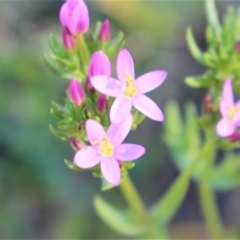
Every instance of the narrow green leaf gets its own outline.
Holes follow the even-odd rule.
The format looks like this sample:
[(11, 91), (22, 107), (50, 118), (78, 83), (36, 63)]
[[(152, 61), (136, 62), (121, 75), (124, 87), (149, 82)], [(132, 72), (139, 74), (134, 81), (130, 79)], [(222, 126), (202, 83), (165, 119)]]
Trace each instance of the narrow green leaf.
[(67, 140), (67, 134), (65, 134), (62, 132), (52, 127), (54, 126), (50, 125), (49, 127), (51, 132), (53, 133), (51, 134), (53, 134), (62, 140)]
[(197, 45), (193, 36), (191, 28), (187, 28), (186, 35), (188, 46), (191, 53), (196, 60), (202, 64), (206, 65), (206, 64), (203, 59), (203, 54), (202, 52)]
[(86, 171), (86, 169), (82, 169), (77, 166), (77, 165), (70, 161), (66, 159), (64, 159), (64, 162), (67, 166), (68, 167), (73, 170), (80, 171)]
[(137, 225), (131, 222), (125, 212), (116, 208), (108, 203), (99, 196), (94, 197), (94, 207), (99, 217), (111, 228), (117, 232), (123, 235), (128, 236), (140, 236), (143, 232), (145, 227)]
[(111, 189), (115, 187), (116, 186), (111, 185), (108, 181), (105, 180), (105, 178), (102, 178), (101, 181), (101, 189), (102, 191), (106, 191)]

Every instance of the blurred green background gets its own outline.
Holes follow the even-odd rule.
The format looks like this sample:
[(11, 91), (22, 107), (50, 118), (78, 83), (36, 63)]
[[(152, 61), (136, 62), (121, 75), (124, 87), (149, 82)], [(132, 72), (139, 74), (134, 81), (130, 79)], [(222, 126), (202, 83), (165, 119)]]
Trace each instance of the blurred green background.
[[(2, 0), (0, 4), (0, 162), (0, 239), (18, 238), (25, 239), (90, 239), (123, 238), (103, 224), (94, 211), (92, 201), (95, 194), (101, 194), (105, 199), (121, 208), (126, 206), (118, 188), (102, 193), (100, 189), (100, 181), (92, 176), (90, 172), (77, 172), (69, 170), (63, 162), (63, 158), (72, 159), (75, 153), (68, 143), (58, 139), (49, 132), (49, 123), (56, 123), (49, 111), (51, 101), (63, 103), (68, 82), (51, 74), (43, 64), (43, 53), (49, 53), (48, 38), (51, 32), (61, 40), (61, 28), (58, 18), (58, 13), (63, 1), (23, 0)], [(203, 1), (90, 1), (86, 1), (89, 8), (92, 28), (98, 20), (110, 19), (113, 37), (120, 29), (125, 33), (126, 47), (131, 53), (135, 61), (137, 76), (154, 69), (164, 69), (168, 71), (168, 77), (161, 87), (148, 95), (164, 110), (166, 103), (171, 99), (177, 100), (181, 108), (191, 98), (200, 106), (205, 91), (188, 88), (184, 83), (184, 76), (201, 74), (205, 69), (194, 61), (187, 48), (185, 37), (186, 26), (191, 26), (198, 43), (202, 49), (206, 48), (204, 33), (206, 24)], [(168, 149), (161, 139), (163, 124), (146, 119), (140, 127), (129, 135), (126, 141), (145, 145), (147, 153), (139, 160), (130, 174), (147, 206), (155, 202), (167, 189), (179, 173), (173, 165)], [(206, 232), (202, 221), (195, 184), (192, 183), (186, 199), (169, 226), (170, 235), (174, 238), (206, 238)], [(240, 189), (217, 195), (222, 218), (227, 228), (240, 228)], [(226, 10), (227, 2), (237, 6), (237, 1), (216, 3), (221, 16)], [(113, 72), (116, 66), (113, 61)]]

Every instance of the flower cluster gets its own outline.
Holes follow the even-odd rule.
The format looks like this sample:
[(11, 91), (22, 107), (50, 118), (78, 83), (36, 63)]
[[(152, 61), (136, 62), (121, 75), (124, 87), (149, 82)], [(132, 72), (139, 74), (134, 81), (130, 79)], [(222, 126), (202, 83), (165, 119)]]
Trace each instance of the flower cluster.
[[(60, 46), (55, 47), (56, 43), (55, 38), (51, 43), (54, 53), (60, 54), (50, 58), (54, 61), (54, 65), (47, 61), (47, 65), (52, 69), (58, 67), (55, 72), (60, 72), (63, 76), (67, 76), (71, 75), (68, 90), (68, 96), (64, 107), (53, 102), (52, 114), (59, 119), (58, 128), (57, 130), (51, 127), (53, 133), (63, 139), (68, 139), (76, 152), (73, 163), (80, 169), (89, 169), (93, 172), (94, 176), (103, 177), (112, 185), (116, 186), (120, 184), (122, 178), (132, 166), (127, 163), (137, 159), (145, 153), (145, 148), (137, 144), (128, 144), (122, 143), (132, 128), (136, 128), (146, 116), (156, 121), (163, 121), (164, 117), (162, 112), (155, 102), (144, 94), (160, 86), (167, 76), (167, 72), (162, 70), (158, 70), (147, 73), (139, 77), (135, 77), (134, 62), (132, 57), (128, 50), (122, 47), (122, 45), (116, 44), (116, 39), (112, 42), (110, 38), (110, 21), (106, 19), (102, 23), (95, 37), (88, 31), (90, 20), (87, 6), (83, 0), (68, 0), (62, 5), (59, 16), (62, 27), (62, 44), (64, 51), (59, 53)], [(117, 79), (113, 78), (111, 72), (111, 63), (109, 58), (117, 54), (116, 67)], [(84, 37), (87, 32), (88, 38)]]

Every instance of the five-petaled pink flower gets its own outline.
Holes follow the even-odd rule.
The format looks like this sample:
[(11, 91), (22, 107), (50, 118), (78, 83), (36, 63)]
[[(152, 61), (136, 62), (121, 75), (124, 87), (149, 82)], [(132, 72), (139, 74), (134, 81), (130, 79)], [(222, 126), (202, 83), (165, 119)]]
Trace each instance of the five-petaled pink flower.
[(166, 78), (167, 72), (162, 70), (154, 71), (147, 73), (139, 77), (135, 81), (134, 66), (133, 60), (130, 54), (126, 49), (122, 49), (119, 53), (117, 59), (117, 64), (116, 68), (119, 81), (115, 79), (111, 78), (107, 76), (101, 75), (94, 76), (90, 79), (93, 86), (100, 92), (108, 96), (117, 97), (113, 104), (110, 110), (110, 119), (112, 123), (118, 123), (124, 120), (128, 115), (131, 111), (132, 105), (138, 110), (150, 118), (157, 121), (163, 121), (164, 117), (162, 112), (159, 108), (151, 99), (144, 95), (144, 93), (148, 92), (158, 87)]
[(232, 87), (232, 83), (231, 79), (227, 79), (224, 83), (223, 88), (223, 93), (222, 98), (220, 102), (220, 110), (222, 117), (219, 121), (216, 126), (216, 131), (219, 136), (223, 137), (227, 137), (231, 135), (235, 132), (235, 128), (240, 126), (240, 100), (235, 103), (234, 103)]
[(81, 168), (85, 169), (93, 167), (100, 163), (100, 166), (102, 174), (107, 181), (113, 185), (119, 185), (121, 180), (121, 174), (119, 165), (118, 160), (125, 161), (130, 161), (135, 160), (141, 156), (145, 153), (145, 149), (143, 146), (135, 144), (121, 144), (129, 132), (132, 125), (133, 119), (132, 114), (128, 114), (130, 115), (125, 118), (125, 120), (118, 124), (111, 124), (107, 131), (105, 131), (101, 124), (94, 120), (90, 119), (86, 120), (86, 129), (87, 137), (92, 146), (88, 146), (79, 150), (76, 154), (74, 158), (74, 163)]
[(82, 0), (67, 0), (61, 7), (59, 16), (62, 26), (67, 27), (69, 31), (70, 31), (72, 35), (76, 35), (80, 33), (83, 33), (87, 31), (89, 26), (89, 18), (88, 9), (84, 1)]

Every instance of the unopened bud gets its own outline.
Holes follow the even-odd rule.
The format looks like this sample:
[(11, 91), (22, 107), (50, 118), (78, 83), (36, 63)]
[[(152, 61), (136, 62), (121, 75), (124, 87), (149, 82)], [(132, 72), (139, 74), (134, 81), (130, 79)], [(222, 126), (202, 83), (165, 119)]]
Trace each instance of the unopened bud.
[(234, 50), (238, 53), (240, 53), (240, 40), (236, 42), (234, 46)]
[(204, 98), (202, 106), (202, 109), (203, 113), (207, 114), (211, 114), (213, 112), (212, 99), (210, 94), (208, 93), (207, 93)]
[(71, 144), (71, 145), (75, 151), (77, 151), (85, 147), (85, 144), (81, 141), (77, 141), (77, 139), (73, 137), (70, 137), (69, 140)]
[(85, 94), (83, 89), (79, 82), (78, 82), (76, 78), (72, 78), (70, 82), (68, 90), (69, 94), (69, 99), (70, 97), (71, 102), (77, 105), (81, 105), (81, 104), (83, 101), (85, 97)]
[(98, 99), (97, 104), (97, 108), (99, 112), (101, 112), (108, 109), (109, 106), (108, 103), (106, 95), (102, 94), (101, 94)]
[(88, 30), (89, 26), (89, 18), (88, 9), (84, 1), (82, 0), (68, 0), (62, 5), (59, 16), (62, 26), (67, 27), (68, 29), (71, 33), (73, 35), (84, 33)]
[(227, 138), (230, 142), (234, 143), (235, 142), (240, 141), (240, 132), (238, 131), (235, 132), (231, 135), (228, 137)]
[(92, 76), (99, 75), (104, 75), (110, 77), (111, 73), (111, 66), (110, 61), (105, 53), (101, 51), (97, 51), (92, 55), (88, 71), (88, 75), (86, 81), (86, 87), (87, 91), (92, 92), (94, 92), (94, 89), (90, 81), (90, 79)]
[(73, 37), (68, 29), (69, 28), (63, 27), (62, 30), (62, 38), (63, 44), (66, 49), (74, 49), (75, 47), (76, 46), (74, 37)]
[(98, 36), (98, 40), (104, 42), (108, 42), (110, 38), (110, 23), (108, 19), (104, 20), (99, 31)]

